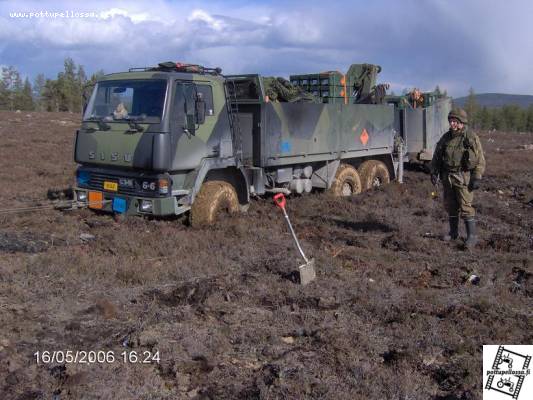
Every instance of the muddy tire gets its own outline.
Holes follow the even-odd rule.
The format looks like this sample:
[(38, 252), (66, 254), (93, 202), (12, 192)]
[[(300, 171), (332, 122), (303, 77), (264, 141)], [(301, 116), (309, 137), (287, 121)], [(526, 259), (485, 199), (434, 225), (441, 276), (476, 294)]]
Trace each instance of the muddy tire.
[(390, 175), (387, 166), (383, 162), (375, 160), (367, 160), (360, 165), (358, 169), (361, 179), (363, 190), (368, 190), (380, 187), (390, 182)]
[(359, 174), (355, 168), (350, 165), (346, 164), (341, 164), (338, 169), (332, 184), (330, 191), (334, 196), (344, 197), (351, 196), (362, 192), (362, 187), (361, 180)]
[(235, 190), (231, 184), (223, 181), (209, 181), (202, 184), (201, 188), (193, 203), (190, 214), (190, 221), (192, 226), (204, 226), (213, 224), (221, 215), (236, 213), (239, 209), (239, 201)]

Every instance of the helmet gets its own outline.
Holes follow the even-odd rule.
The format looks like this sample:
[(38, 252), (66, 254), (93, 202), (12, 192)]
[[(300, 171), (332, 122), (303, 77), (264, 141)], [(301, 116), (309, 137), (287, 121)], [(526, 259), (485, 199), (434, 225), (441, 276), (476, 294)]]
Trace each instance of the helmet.
[(448, 117), (448, 121), (452, 118), (454, 118), (460, 121), (461, 123), (466, 124), (468, 123), (468, 119), (466, 111), (460, 108), (454, 108), (449, 112)]

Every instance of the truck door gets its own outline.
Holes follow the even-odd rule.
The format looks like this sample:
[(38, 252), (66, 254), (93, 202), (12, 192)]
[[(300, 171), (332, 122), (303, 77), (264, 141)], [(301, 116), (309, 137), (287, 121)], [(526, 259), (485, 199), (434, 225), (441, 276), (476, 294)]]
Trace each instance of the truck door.
[[(173, 169), (193, 169), (198, 166), (202, 158), (215, 156), (217, 150), (212, 146), (208, 146), (208, 142), (213, 132), (216, 121), (214, 109), (212, 88), (209, 82), (199, 82), (176, 80), (175, 84), (173, 100), (171, 104), (170, 121), (170, 127), (174, 142), (172, 146), (175, 150), (173, 157)], [(198, 104), (202, 104), (204, 117), (203, 120), (199, 119)], [(203, 100), (201, 103), (198, 102), (199, 98)]]

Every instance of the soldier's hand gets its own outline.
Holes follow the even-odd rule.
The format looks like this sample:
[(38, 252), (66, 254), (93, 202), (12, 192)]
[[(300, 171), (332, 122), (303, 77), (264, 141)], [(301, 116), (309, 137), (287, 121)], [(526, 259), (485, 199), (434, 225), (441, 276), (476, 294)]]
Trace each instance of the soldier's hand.
[(476, 178), (477, 177), (472, 176), (469, 183), (468, 187), (469, 191), (471, 191), (478, 190), (480, 186), (479, 187), (479, 183), (480, 179)]
[(439, 180), (439, 175), (437, 174), (431, 174), (431, 181), (434, 186), (436, 186), (438, 184)]

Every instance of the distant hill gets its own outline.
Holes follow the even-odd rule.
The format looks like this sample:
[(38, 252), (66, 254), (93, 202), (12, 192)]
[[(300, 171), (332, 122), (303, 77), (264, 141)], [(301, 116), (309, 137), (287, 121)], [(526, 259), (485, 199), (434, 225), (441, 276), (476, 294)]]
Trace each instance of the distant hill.
[[(533, 104), (533, 95), (518, 95), (512, 94), (490, 93), (485, 93), (483, 94), (478, 94), (475, 96), (478, 104), (481, 107), (487, 106), (485, 107), (492, 108), (501, 107), (505, 105), (517, 105), (521, 107), (526, 108)], [(453, 99), (454, 104), (460, 107), (464, 107), (467, 97), (462, 97)]]

